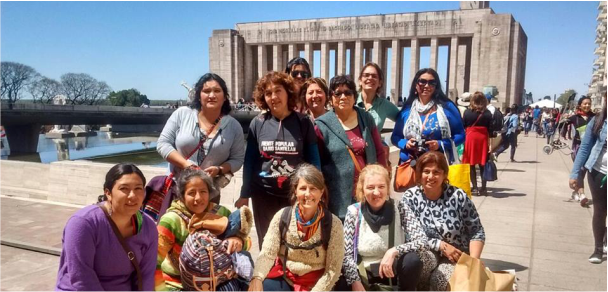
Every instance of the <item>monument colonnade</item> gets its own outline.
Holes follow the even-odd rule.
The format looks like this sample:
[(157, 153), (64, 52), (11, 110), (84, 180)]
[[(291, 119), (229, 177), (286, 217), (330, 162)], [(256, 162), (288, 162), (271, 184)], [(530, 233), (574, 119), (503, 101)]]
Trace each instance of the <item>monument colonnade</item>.
[[(462, 1), (459, 10), (455, 10), (345, 17), (242, 23), (237, 23), (234, 29), (214, 30), (209, 40), (209, 69), (225, 79), (233, 99), (250, 99), (257, 80), (269, 71), (284, 71), (287, 61), (297, 56), (303, 56), (311, 66), (312, 72), (329, 81), (331, 71), (335, 74), (351, 74), (356, 80), (363, 65), (369, 61), (377, 63), (390, 78), (384, 82), (383, 92), (390, 97), (392, 102), (397, 103), (399, 96), (408, 96), (403, 87), (412, 81), (403, 79), (409, 70), (410, 80), (421, 67), (421, 48), (430, 48), (429, 68), (447, 68), (446, 80), (441, 80), (445, 92), (454, 101), (462, 92), (483, 90), (486, 86), (498, 89), (499, 106), (520, 102), (524, 93), (527, 37), (520, 24), (509, 14), (496, 14), (489, 6), (488, 2)], [(447, 60), (439, 55), (440, 48), (447, 48)], [(313, 60), (317, 56), (321, 58), (317, 61)], [(321, 67), (315, 70), (316, 63)]]

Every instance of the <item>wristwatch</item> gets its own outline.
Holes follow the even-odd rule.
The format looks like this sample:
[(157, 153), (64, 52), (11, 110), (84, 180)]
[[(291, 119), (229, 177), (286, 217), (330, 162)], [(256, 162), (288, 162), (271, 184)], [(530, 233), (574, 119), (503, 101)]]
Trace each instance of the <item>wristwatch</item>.
[(223, 175), (223, 168), (222, 170), (221, 166), (216, 166), (218, 170), (218, 176), (221, 175)]

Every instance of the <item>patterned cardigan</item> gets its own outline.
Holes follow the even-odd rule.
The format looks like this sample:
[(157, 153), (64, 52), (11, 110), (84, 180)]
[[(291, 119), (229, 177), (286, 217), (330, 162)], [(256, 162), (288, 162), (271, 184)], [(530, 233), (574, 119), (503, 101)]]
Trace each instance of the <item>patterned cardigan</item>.
[(485, 241), (485, 233), (478, 214), (473, 202), (469, 199), (464, 191), (456, 187), (449, 185), (443, 192), (440, 198), (434, 201), (427, 199), (422, 190), (419, 186), (412, 187), (405, 192), (399, 204), (401, 205), (408, 206), (421, 223), (428, 239), (428, 244), (429, 248), (435, 251), (439, 251), (440, 243), (442, 241), (449, 243), (464, 252), (469, 253), (469, 247), (470, 241)]
[[(345, 255), (343, 263), (343, 270), (347, 283), (350, 285), (356, 281), (361, 281), (357, 265), (356, 256), (360, 256), (364, 262), (371, 257), (382, 259), (385, 253), (388, 249), (388, 225), (381, 227), (378, 233), (374, 233), (370, 228), (365, 228), (366, 224), (365, 219), (360, 214), (361, 210), (359, 202), (348, 207), (344, 225), (345, 247)], [(423, 231), (421, 224), (411, 211), (408, 206), (399, 203), (396, 207), (398, 212), (400, 221), (395, 223), (395, 228), (399, 228), (399, 224), (406, 238), (396, 238), (401, 232), (395, 231), (395, 242), (402, 243), (394, 246), (398, 252), (398, 257), (412, 251), (422, 251), (427, 249), (427, 239)], [(365, 246), (361, 245), (359, 251), (365, 249), (366, 253), (372, 253), (375, 255), (360, 255), (355, 248), (355, 244), (360, 242), (363, 237), (366, 237)], [(371, 242), (377, 242), (378, 246), (373, 247), (369, 246)], [(359, 225), (359, 234), (356, 235), (357, 225)]]

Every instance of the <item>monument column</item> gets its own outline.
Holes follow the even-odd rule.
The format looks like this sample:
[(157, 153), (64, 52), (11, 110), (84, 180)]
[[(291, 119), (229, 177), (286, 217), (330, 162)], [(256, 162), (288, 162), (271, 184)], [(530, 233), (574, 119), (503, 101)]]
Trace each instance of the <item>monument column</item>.
[[(294, 58), (300, 55), (297, 49), (297, 44), (290, 43), (288, 49), (288, 62)], [(285, 65), (287, 65), (286, 63)]]
[(402, 66), (402, 50), (399, 39), (393, 39), (391, 48), (391, 69), (390, 92), (387, 94), (390, 94), (391, 100), (394, 104), (398, 104), (398, 98), (401, 94)]
[(311, 72), (311, 76), (314, 75), (314, 59), (313, 61), (314, 55), (313, 44), (309, 42), (307, 43), (305, 43), (305, 57), (304, 57), (308, 63), (309, 63)]
[(252, 98), (252, 94), (254, 78), (253, 69), (253, 59), (252, 46), (248, 45), (245, 45), (244, 52), (244, 67), (245, 65), (244, 71), (245, 81), (244, 96), (243, 98), (247, 101)]
[(411, 43), (410, 64), (410, 78), (414, 78), (416, 73), (419, 69), (420, 63), (419, 56), (420, 58), (420, 49), (419, 44), (417, 39), (411, 39)]
[[(354, 58), (355, 62), (354, 66), (354, 70), (351, 70), (353, 75), (358, 74), (360, 71), (362, 67), (363, 52), (362, 41), (358, 39), (355, 43), (355, 49)], [(352, 56), (351, 54), (351, 58), (352, 60)]]
[(431, 39), (430, 54), (430, 68), (437, 70), (438, 56), (438, 39), (435, 37)]
[(265, 45), (258, 45), (258, 78), (262, 77), (266, 74), (268, 70), (267, 65), (267, 49)]
[(323, 42), (322, 44), (321, 42), (321, 54), (320, 58), (321, 64), (320, 77), (326, 80), (328, 80), (329, 76), (329, 61), (330, 57), (329, 50), (329, 45), (327, 42)]
[(346, 68), (346, 49), (345, 45), (343, 41), (338, 42), (337, 56), (337, 60), (336, 61), (337, 65), (337, 69), (335, 73), (336, 75), (345, 74)]
[(284, 68), (283, 69), (282, 58), (283, 55), (282, 50), (282, 45), (280, 44), (277, 44), (273, 45), (273, 71), (280, 72), (282, 72)]
[(380, 40), (374, 40), (373, 45), (373, 50), (372, 61), (380, 66), (382, 66), (382, 57), (384, 54), (383, 55), (382, 41)]
[[(451, 38), (449, 57), (448, 83), (448, 94), (451, 90), (455, 90), (457, 85), (456, 83), (457, 77), (458, 52), (458, 37), (455, 36)], [(455, 100), (456, 96), (448, 96), (451, 100)], [(462, 94), (460, 91), (458, 94)]]

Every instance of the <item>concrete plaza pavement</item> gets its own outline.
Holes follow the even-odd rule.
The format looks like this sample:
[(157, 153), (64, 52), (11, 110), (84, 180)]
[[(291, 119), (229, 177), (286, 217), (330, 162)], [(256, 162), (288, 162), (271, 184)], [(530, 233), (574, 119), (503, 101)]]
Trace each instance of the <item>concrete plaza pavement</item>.
[[(590, 264), (587, 260), (593, 249), (593, 238), (591, 226), (592, 208), (581, 208), (578, 203), (568, 201), (571, 193), (567, 186), (568, 174), (572, 165), (570, 157), (559, 152), (547, 155), (542, 152), (545, 139), (521, 136), (515, 158), (518, 162), (510, 163), (508, 150), (500, 156), (497, 164), (499, 171), (497, 181), (488, 183), (489, 193), (488, 197), (474, 197), (473, 200), (479, 212), (486, 234), (486, 242), (482, 256), (484, 263), (493, 270), (515, 269), (519, 280), (519, 290), (592, 290), (607, 291), (606, 261), (598, 265)], [(44, 201), (0, 196), (1, 212), (1, 236), (3, 244), (0, 248), (0, 286), (2, 290), (53, 290), (59, 261), (59, 256), (25, 250), (5, 245), (30, 245), (53, 252), (61, 248), (62, 230), (69, 216), (81, 207)], [(222, 193), (222, 204), (231, 207), (238, 197), (240, 188), (240, 172)], [(258, 255), (256, 232), (252, 229), (253, 246), (252, 253), (254, 258)], [(393, 152), (390, 160), (395, 161), (397, 152)], [(391, 194), (394, 198), (399, 198), (399, 194)]]

